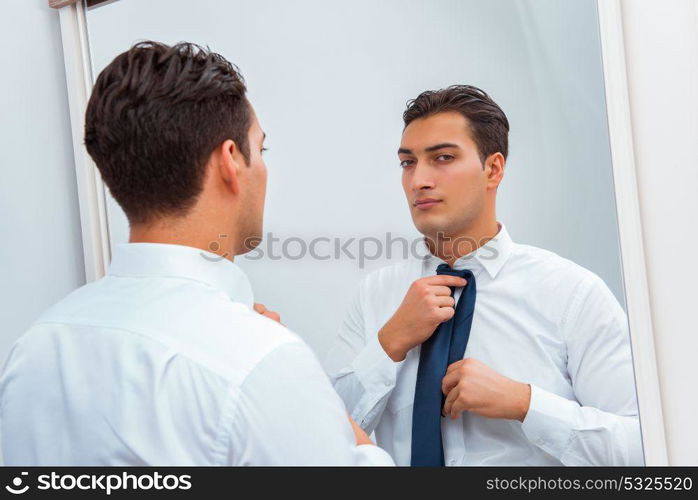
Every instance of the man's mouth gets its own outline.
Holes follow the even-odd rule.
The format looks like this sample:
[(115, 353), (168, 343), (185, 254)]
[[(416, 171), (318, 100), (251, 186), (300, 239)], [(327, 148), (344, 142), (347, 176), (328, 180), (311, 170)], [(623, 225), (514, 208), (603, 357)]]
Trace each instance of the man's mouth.
[(417, 199), (413, 204), (414, 207), (421, 210), (425, 210), (430, 208), (442, 202), (441, 200), (432, 198), (423, 198), (421, 199)]

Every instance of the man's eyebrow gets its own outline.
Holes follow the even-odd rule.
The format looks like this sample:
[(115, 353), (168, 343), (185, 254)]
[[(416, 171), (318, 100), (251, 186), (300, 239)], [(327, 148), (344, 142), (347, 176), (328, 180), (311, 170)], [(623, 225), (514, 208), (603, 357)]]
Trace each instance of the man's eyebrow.
[[(441, 143), (425, 148), (424, 152), (432, 152), (440, 149), (449, 148), (455, 148), (460, 149), (459, 145), (452, 143)], [(398, 148), (398, 154), (403, 154), (412, 155), (414, 154), (411, 149), (403, 148)]]
[(427, 152), (432, 152), (440, 149), (449, 148), (455, 148), (459, 149), (461, 148), (457, 145), (452, 143), (441, 143), (425, 148), (426, 153)]

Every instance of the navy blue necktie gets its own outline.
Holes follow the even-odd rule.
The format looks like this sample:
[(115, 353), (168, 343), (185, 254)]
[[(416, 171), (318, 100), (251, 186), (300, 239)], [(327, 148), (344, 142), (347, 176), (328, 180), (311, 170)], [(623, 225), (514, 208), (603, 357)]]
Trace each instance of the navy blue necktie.
[[(453, 270), (446, 264), (440, 264), (437, 269), (437, 274), (457, 276), (467, 279), (467, 283), (457, 303), (454, 316), (438, 326), (433, 335), (422, 344), (416, 383), (413, 411), (411, 461), (411, 466), (444, 466), (444, 455), (441, 431), (441, 411), (444, 399), (442, 392), (442, 380), (449, 365), (463, 358), (471, 328), (476, 296), (476, 285), (473, 273), (469, 270)], [(455, 291), (455, 287), (451, 287), (451, 296)]]

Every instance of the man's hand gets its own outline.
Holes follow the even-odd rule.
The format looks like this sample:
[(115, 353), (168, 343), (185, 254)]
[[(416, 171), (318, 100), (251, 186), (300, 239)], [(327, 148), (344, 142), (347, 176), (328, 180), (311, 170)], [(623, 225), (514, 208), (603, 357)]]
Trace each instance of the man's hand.
[(461, 415), (463, 411), (471, 411), (484, 417), (491, 418), (511, 419), (523, 422), (529, 408), (531, 391), (530, 385), (515, 381), (498, 373), (483, 363), (473, 358), (466, 358), (450, 365), (445, 376), (442, 381), (442, 390), (446, 398), (443, 410), (443, 415), (454, 419)]
[(432, 335), (439, 324), (451, 318), (455, 314), (454, 303), (449, 287), (464, 287), (468, 281), (459, 277), (447, 275), (437, 275), (419, 279), (412, 283), (401, 304), (394, 314), (378, 333), (378, 339), (388, 356), (395, 361), (402, 361), (409, 350), (425, 341)]
[(281, 324), (279, 314), (267, 309), (263, 304), (259, 303), (254, 303), (253, 309), (260, 314), (273, 320)]
[(355, 435), (356, 442), (357, 446), (359, 445), (368, 444), (372, 445), (374, 444), (370, 439), (366, 432), (349, 416), (348, 417)]

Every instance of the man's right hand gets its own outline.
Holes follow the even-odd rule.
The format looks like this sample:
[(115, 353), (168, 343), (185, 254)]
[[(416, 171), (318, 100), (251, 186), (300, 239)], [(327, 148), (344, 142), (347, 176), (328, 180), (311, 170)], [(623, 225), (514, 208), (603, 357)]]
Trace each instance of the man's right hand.
[(375, 445), (371, 440), (366, 432), (355, 422), (351, 416), (347, 416), (353, 429), (357, 446), (366, 444), (371, 445)]
[(450, 287), (463, 287), (468, 282), (463, 278), (447, 275), (436, 275), (417, 280), (413, 282), (398, 309), (378, 333), (378, 339), (388, 356), (395, 361), (402, 361), (409, 350), (425, 341), (432, 335), (439, 324), (451, 318), (455, 312), (454, 306), (455, 302), (451, 295)]

